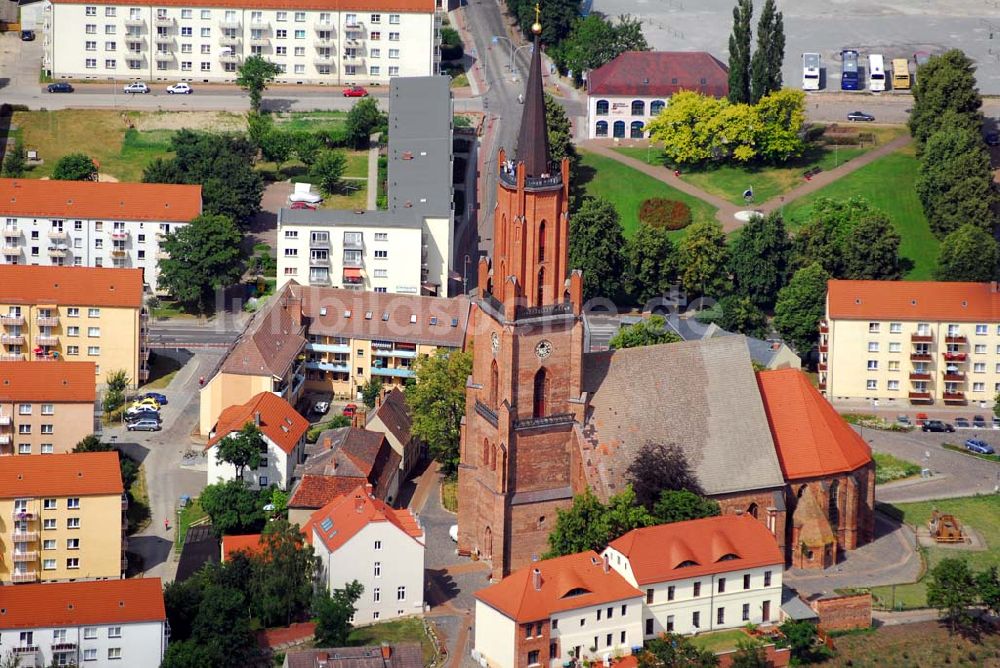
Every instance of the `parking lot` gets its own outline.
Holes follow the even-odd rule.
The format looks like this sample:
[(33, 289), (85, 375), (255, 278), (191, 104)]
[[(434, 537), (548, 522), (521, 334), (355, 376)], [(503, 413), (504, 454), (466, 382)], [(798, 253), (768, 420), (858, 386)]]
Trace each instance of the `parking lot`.
[[(839, 88), (840, 65), (839, 54), (843, 48), (857, 49), (865, 56), (870, 53), (881, 53), (887, 59), (910, 57), (917, 51), (940, 53), (952, 48), (960, 48), (978, 63), (978, 79), (981, 92), (988, 95), (1000, 94), (1000, 0), (949, 0), (942, 2), (927, 0), (889, 0), (877, 3), (858, 0), (777, 0), (778, 9), (783, 12), (786, 41), (783, 75), (786, 86), (799, 86), (802, 78), (801, 57), (802, 52), (820, 52), (830, 84), (826, 90)], [(736, 0), (594, 0), (593, 9), (610, 16), (628, 13), (643, 19), (643, 29), (651, 48), (659, 50), (708, 51), (724, 62), (728, 61), (728, 39), (732, 26), (732, 10)], [(753, 30), (763, 3), (756, 0)]]

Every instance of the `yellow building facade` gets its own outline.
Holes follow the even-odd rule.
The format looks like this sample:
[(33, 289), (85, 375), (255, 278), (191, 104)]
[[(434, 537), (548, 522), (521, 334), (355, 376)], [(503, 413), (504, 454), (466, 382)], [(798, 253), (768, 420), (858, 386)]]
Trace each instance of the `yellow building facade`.
[(124, 553), (127, 547), (125, 511), (127, 507), (116, 452), (98, 452), (0, 458), (0, 583), (13, 584), (88, 579), (120, 578), (126, 566)]
[(0, 455), (23, 455), (65, 453), (70, 451), (86, 436), (97, 431), (95, 423), (95, 372), (93, 363), (73, 363), (60, 361), (43, 361), (7, 362), (0, 364)]
[(57, 360), (92, 362), (95, 366), (95, 383), (103, 386), (109, 373), (124, 369), (134, 386), (148, 379), (148, 358), (147, 315), (143, 306), (143, 273), (141, 269), (125, 269), (12, 265), (0, 265), (0, 361)]
[(826, 316), (820, 324), (819, 353), (819, 387), (830, 400), (866, 399), (884, 406), (900, 405), (991, 406), (1000, 386), (1000, 296), (996, 284), (869, 281), (829, 281)]

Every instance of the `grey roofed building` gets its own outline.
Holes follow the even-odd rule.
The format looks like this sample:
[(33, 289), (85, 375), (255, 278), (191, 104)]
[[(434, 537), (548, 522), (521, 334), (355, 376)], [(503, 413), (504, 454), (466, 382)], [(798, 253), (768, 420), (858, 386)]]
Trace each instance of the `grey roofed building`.
[(190, 577), (208, 563), (216, 563), (220, 562), (221, 546), (219, 538), (214, 534), (213, 527), (209, 525), (192, 526), (187, 530), (181, 552), (175, 577), (175, 582), (182, 582)]
[(626, 484), (627, 468), (645, 442), (680, 445), (707, 495), (784, 487), (784, 481), (744, 337), (728, 336), (704, 340), (584, 354), (583, 390), (591, 394), (582, 432), (584, 443), (584, 466), (588, 481), (602, 499), (619, 492)]
[(283, 668), (423, 668), (422, 645), (415, 643), (399, 643), (401, 644), (362, 647), (324, 648), (288, 652), (285, 656)]

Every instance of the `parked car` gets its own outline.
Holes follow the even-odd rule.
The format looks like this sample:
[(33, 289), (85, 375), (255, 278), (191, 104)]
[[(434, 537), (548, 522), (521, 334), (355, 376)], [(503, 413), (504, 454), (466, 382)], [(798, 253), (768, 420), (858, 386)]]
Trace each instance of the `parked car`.
[(876, 119), (873, 115), (860, 111), (854, 111), (847, 114), (847, 120), (852, 122), (857, 121), (868, 122), (872, 122)]
[(993, 447), (981, 439), (969, 439), (965, 441), (964, 445), (967, 450), (980, 454), (995, 454), (995, 451)]
[(307, 202), (301, 201), (296, 201), (291, 204), (290, 208), (294, 210), (316, 210), (317, 207)]
[(458, 525), (456, 524), (450, 526), (449, 531), (449, 536), (453, 542), (458, 542)]
[(342, 411), (343, 416), (352, 417), (356, 414), (357, 410), (357, 405), (353, 403), (348, 403)]
[(994, 415), (992, 418), (992, 426), (995, 430), (996, 429), (1000, 428), (1000, 416)]
[(970, 428), (970, 422), (965, 417), (959, 417), (954, 419), (954, 426), (957, 428)]
[(164, 405), (168, 404), (168, 399), (164, 394), (160, 393), (153, 392), (149, 392), (140, 397), (143, 399), (151, 399), (160, 405)]
[(127, 424), (127, 431), (160, 431), (162, 428), (161, 424), (157, 421), (149, 419), (146, 419)]
[(343, 97), (367, 97), (369, 94), (365, 88), (361, 86), (350, 86), (350, 87), (343, 89)]
[(908, 415), (900, 414), (897, 418), (897, 422), (901, 425), (908, 426), (912, 425)]
[(150, 92), (149, 86), (143, 82), (137, 81), (126, 84), (123, 89), (123, 92), (127, 94), (146, 94)]
[(954, 432), (956, 428), (952, 425), (938, 420), (927, 420), (922, 427), (922, 431), (927, 432)]
[(316, 193), (308, 192), (299, 192), (297, 193), (292, 193), (288, 198), (294, 208), (294, 203), (303, 203), (316, 204), (322, 201), (322, 197)]
[(52, 83), (47, 86), (47, 92), (52, 93), (71, 93), (74, 91), (74, 87), (71, 84), (63, 82), (58, 82), (56, 83)]
[(985, 141), (988, 146), (1000, 146), (1000, 132), (993, 131), (989, 132), (985, 135)]
[(132, 423), (143, 420), (154, 420), (158, 422), (162, 422), (162, 419), (159, 413), (154, 411), (144, 411), (146, 410), (124, 415), (124, 419), (126, 423)]
[(977, 428), (986, 428), (986, 421), (984, 416), (980, 415), (975, 415), (973, 419), (973, 426)]
[(328, 411), (330, 406), (329, 402), (325, 401), (318, 401), (313, 407), (312, 411), (316, 414), (321, 415), (325, 415)]
[(179, 82), (167, 87), (166, 92), (169, 94), (190, 94), (194, 91), (189, 84), (184, 82)]
[(159, 414), (159, 409), (155, 407), (148, 405), (141, 405), (137, 406), (130, 406), (126, 409), (125, 414), (126, 416), (138, 414), (143, 413), (148, 413)]
[(21, 41), (34, 41), (36, 36), (34, 30), (21, 30), (20, 37)]
[(151, 406), (158, 410), (160, 406), (159, 402), (154, 398), (148, 397), (144, 397), (133, 402), (131, 406), (135, 407), (140, 406)]

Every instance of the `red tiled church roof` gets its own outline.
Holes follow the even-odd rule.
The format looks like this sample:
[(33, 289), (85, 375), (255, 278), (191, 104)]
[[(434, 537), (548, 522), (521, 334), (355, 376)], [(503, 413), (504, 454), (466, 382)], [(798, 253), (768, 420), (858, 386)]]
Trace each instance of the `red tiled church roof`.
[(719, 98), (728, 96), (728, 68), (708, 52), (631, 51), (623, 53), (613, 60), (590, 73), (588, 80), (588, 95), (650, 96), (667, 97), (684, 90), (701, 92)]

